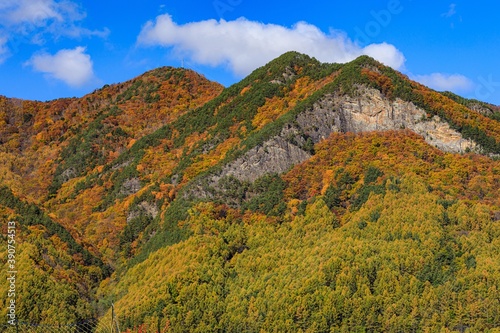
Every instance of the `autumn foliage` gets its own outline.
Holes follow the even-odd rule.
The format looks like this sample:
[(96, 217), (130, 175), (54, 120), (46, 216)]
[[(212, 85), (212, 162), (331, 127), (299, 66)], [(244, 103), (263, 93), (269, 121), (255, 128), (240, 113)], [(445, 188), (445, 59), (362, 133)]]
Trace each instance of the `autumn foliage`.
[[(42, 102), (0, 98), (0, 215), (3, 221), (14, 220), (19, 223), (20, 268), (34, 272), (22, 279), (22, 319), (36, 323), (75, 322), (105, 314), (113, 301), (123, 332), (434, 332), (494, 331), (500, 327), (500, 259), (498, 255), (500, 208), (500, 126), (496, 108), (429, 89), (365, 56), (347, 64), (326, 64), (292, 51), (263, 66), (238, 83), (226, 89), (187, 69), (159, 68), (127, 82), (106, 86), (84, 97)], [(427, 119), (437, 115), (465, 138), (476, 141), (483, 155), (469, 153), (461, 155), (442, 152), (408, 129), (363, 133), (335, 133), (316, 144), (304, 133), (281, 134), (296, 123), (298, 115), (315, 107), (323, 96), (357, 95), (360, 85), (378, 89), (386, 99), (409, 101), (427, 112)], [(279, 136), (288, 144), (312, 157), (280, 174), (268, 173), (252, 181), (222, 171), (253, 149), (267, 150), (265, 143)], [(5, 256), (5, 237), (1, 240), (0, 255)], [(477, 105), (488, 108), (487, 113), (476, 112)]]

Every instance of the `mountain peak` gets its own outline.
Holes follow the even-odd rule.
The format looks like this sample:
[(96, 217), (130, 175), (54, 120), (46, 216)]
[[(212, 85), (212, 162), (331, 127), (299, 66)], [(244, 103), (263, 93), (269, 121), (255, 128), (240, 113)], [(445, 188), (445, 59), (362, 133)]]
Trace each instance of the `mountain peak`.
[[(51, 294), (60, 292), (68, 303), (78, 294), (94, 305), (96, 293), (116, 300), (118, 318), (126, 318), (124, 330), (147, 323), (182, 331), (187, 323), (209, 331), (268, 330), (297, 331), (322, 325), (321, 330), (359, 330), (350, 324), (353, 304), (370, 303), (376, 296), (380, 313), (391, 313), (394, 302), (387, 298), (386, 275), (401, 285), (397, 290), (414, 290), (403, 313), (420, 310), (410, 306), (425, 297), (456, 289), (447, 282), (457, 280), (462, 287), (470, 283), (463, 300), (476, 293), (478, 304), (493, 304), (498, 295), (483, 303), (491, 288), (475, 289), (485, 270), (484, 263), (500, 262), (488, 248), (500, 215), (498, 162), (491, 158), (500, 153), (500, 127), (498, 109), (488, 104), (434, 91), (365, 55), (345, 64), (325, 64), (301, 53), (287, 52), (226, 89), (193, 71), (181, 68), (165, 67), (154, 69), (126, 82), (108, 85), (82, 98), (57, 100), (44, 103), (0, 98), (0, 170), (0, 190), (8, 195), (0, 197), (0, 214), (20, 222), (24, 250), (33, 252), (35, 257), (23, 256), (22, 267), (37, 267), (36, 275), (24, 274), (37, 286), (54, 275), (59, 284), (68, 275), (76, 281), (48, 287)], [(64, 314), (81, 321), (103, 312), (90, 306), (78, 310), (65, 306)], [(347, 320), (330, 306), (333, 299), (350, 306)], [(47, 305), (29, 295), (21, 299), (27, 309)], [(391, 314), (382, 325), (380, 316), (372, 317), (377, 331), (396, 318)], [(482, 321), (475, 306), (465, 318), (473, 323)], [(33, 322), (56, 320), (59, 313), (51, 311)], [(273, 310), (282, 326), (264, 321)], [(116, 284), (108, 279), (108, 266), (116, 269)], [(429, 318), (426, 306), (416, 318)], [(87, 249), (87, 262), (77, 254)], [(315, 302), (306, 302), (297, 298), (297, 293)], [(62, 261), (54, 260), (54, 253), (63, 255)], [(290, 274), (289, 267), (301, 268)], [(251, 314), (244, 327), (240, 323)]]

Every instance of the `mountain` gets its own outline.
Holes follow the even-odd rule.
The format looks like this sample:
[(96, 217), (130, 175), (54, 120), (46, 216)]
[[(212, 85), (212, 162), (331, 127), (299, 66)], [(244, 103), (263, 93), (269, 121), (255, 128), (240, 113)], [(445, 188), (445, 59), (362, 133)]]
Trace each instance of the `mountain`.
[[(45, 103), (0, 99), (2, 175), (1, 215), (19, 222), (21, 255), (37, 245), (41, 254), (23, 259), (23, 266), (35, 262), (41, 273), (29, 280), (42, 286), (50, 281), (49, 294), (66, 287), (66, 322), (103, 315), (113, 301), (122, 328), (167, 332), (258, 331), (443, 331), (492, 330), (500, 327), (500, 281), (498, 253), (500, 209), (500, 111), (498, 107), (448, 93), (436, 92), (365, 56), (346, 64), (327, 64), (291, 51), (263, 66), (235, 85), (225, 89), (186, 69), (160, 68), (128, 82), (105, 87), (80, 99), (65, 99)], [(49, 310), (35, 315), (27, 311), (18, 313), (33, 322), (62, 321)], [(40, 310), (50, 306), (50, 300), (24, 294), (22, 302)], [(67, 263), (57, 263), (54, 253), (60, 250)]]
[[(193, 108), (197, 108), (220, 93), (223, 87), (191, 71), (171, 68), (159, 68), (128, 82), (104, 87), (81, 99), (63, 99), (44, 103), (0, 97), (0, 193), (0, 213), (3, 221), (17, 220), (18, 264), (26, 269), (17, 281), (20, 291), (18, 296), (22, 301), (17, 309), (19, 321), (44, 324), (63, 321), (76, 322), (97, 316), (95, 304), (95, 291), (103, 278), (110, 275), (112, 262), (104, 263), (100, 258), (105, 258), (84, 228), (85, 224), (96, 224), (98, 220), (91, 220), (93, 198), (91, 192), (86, 198), (77, 198), (69, 204), (55, 199), (56, 193), (63, 193), (64, 189), (79, 183), (95, 170), (100, 170), (136, 141)], [(7, 258), (7, 238), (2, 238), (2, 258)], [(6, 299), (2, 298), (2, 316), (7, 312)], [(7, 223), (2, 222), (2, 235), (7, 235)], [(7, 295), (7, 285), (2, 283), (2, 294)], [(6, 268), (1, 279), (6, 281)], [(102, 232), (96, 228), (93, 232)], [(61, 308), (66, 310), (61, 314)]]

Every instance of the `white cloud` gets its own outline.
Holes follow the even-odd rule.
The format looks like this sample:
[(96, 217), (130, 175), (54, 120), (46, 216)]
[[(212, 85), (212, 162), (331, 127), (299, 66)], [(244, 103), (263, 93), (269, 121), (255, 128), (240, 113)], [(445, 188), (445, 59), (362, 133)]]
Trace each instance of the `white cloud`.
[(18, 43), (29, 43), (38, 45), (42, 45), (46, 43), (47, 39), (57, 39), (61, 37), (76, 38), (97, 36), (105, 39), (109, 34), (109, 29), (97, 30), (90, 30), (82, 27), (80, 23), (86, 16), (86, 14), (81, 7), (71, 0), (0, 0), (0, 34), (9, 40)]
[(7, 38), (3, 36), (0, 36), (0, 64), (2, 64), (8, 56), (9, 52), (9, 51), (6, 45), (7, 43)]
[(374, 57), (378, 60), (396, 69), (401, 69), (405, 61), (403, 54), (392, 45), (386, 43), (369, 45), (365, 48), (361, 48), (343, 33), (331, 30), (327, 35), (315, 26), (304, 22), (300, 22), (289, 28), (283, 26), (250, 21), (244, 18), (233, 21), (217, 20), (208, 20), (179, 25), (173, 21), (170, 15), (166, 14), (157, 17), (155, 21), (149, 21), (143, 28), (138, 38), (138, 44), (142, 45), (170, 47), (179, 55), (190, 57), (192, 61), (200, 64), (213, 66), (226, 65), (236, 74), (241, 76), (248, 75), (251, 71), (288, 51), (296, 51), (310, 55), (324, 62), (346, 62), (352, 60), (361, 55), (366, 54)]
[(441, 15), (443, 17), (449, 18), (455, 15), (456, 13), (456, 4), (452, 3), (449, 7), (449, 10)]
[(383, 63), (400, 70), (404, 68), (404, 64), (406, 60), (403, 54), (392, 45), (384, 42), (380, 44), (372, 44), (367, 46), (363, 49), (363, 53), (376, 59)]
[(100, 30), (92, 30), (81, 27), (78, 27), (73, 25), (63, 29), (52, 29), (55, 36), (63, 36), (71, 38), (91, 37), (96, 36), (104, 39), (108, 37), (111, 31), (107, 28)]
[(15, 27), (27, 30), (39, 27), (45, 27), (51, 23), (58, 22), (78, 21), (83, 19), (86, 15), (74, 2), (67, 0), (58, 2), (54, 0), (0, 0), (0, 25), (11, 27)]
[(434, 73), (427, 75), (418, 75), (412, 76), (412, 79), (421, 83), (436, 90), (441, 91), (450, 91), (458, 93), (462, 93), (469, 92), (474, 89), (474, 83), (468, 78), (462, 75), (458, 74), (452, 74)]
[(77, 47), (74, 49), (65, 49), (61, 50), (54, 55), (44, 53), (33, 56), (27, 64), (32, 66), (35, 71), (41, 72), (46, 74), (50, 77), (60, 80), (73, 87), (79, 87), (89, 82), (94, 78), (92, 58), (87, 54), (85, 54), (86, 49), (83, 47)]

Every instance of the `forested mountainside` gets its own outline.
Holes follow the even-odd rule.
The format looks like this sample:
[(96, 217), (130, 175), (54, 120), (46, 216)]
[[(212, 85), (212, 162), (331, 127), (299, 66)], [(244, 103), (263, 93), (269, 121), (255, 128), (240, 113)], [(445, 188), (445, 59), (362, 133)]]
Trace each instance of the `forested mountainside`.
[[(32, 323), (48, 324), (56, 322), (75, 322), (97, 317), (95, 291), (102, 280), (111, 274), (113, 263), (101, 261), (102, 254), (92, 240), (81, 237), (86, 231), (76, 222), (89, 219), (88, 209), (92, 210), (92, 193), (82, 202), (73, 202), (79, 208), (64, 219), (56, 217), (64, 208), (61, 202), (56, 203), (57, 208), (51, 209), (51, 199), (67, 183), (74, 183), (111, 162), (137, 140), (192, 109), (200, 106), (220, 93), (223, 87), (191, 71), (171, 68), (159, 68), (128, 82), (105, 87), (81, 99), (63, 99), (44, 103), (0, 97), (0, 214), (2, 222), (2, 263), (5, 268), (7, 256), (7, 220), (17, 221), (17, 262), (20, 273), (17, 281), (19, 305), (16, 311), (20, 321)], [(2, 315), (6, 314), (6, 298), (2, 297)], [(1, 288), (2, 295), (6, 295), (7, 284), (2, 283)], [(5, 283), (7, 270), (3, 269), (0, 275)]]
[(370, 331), (493, 331), (500, 328), (500, 262), (498, 255), (500, 228), (500, 115), (498, 107), (450, 94), (436, 92), (365, 56), (346, 64), (325, 64), (291, 51), (260, 68), (235, 85), (225, 89), (186, 69), (159, 68), (127, 83), (107, 86), (86, 97), (41, 103), (2, 98), (0, 107), (1, 203), (2, 220), (17, 220), (19, 229), (20, 267), (36, 266), (36, 273), (21, 281), (61, 295), (58, 304), (66, 304), (58, 314), (52, 297), (38, 297), (35, 288), (22, 289), (20, 318), (32, 322), (74, 321), (102, 315), (114, 301), (123, 330), (140, 327), (150, 332), (281, 331), (333, 332)]

